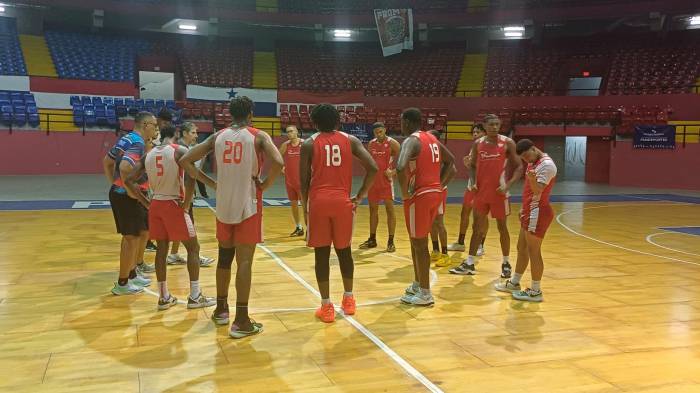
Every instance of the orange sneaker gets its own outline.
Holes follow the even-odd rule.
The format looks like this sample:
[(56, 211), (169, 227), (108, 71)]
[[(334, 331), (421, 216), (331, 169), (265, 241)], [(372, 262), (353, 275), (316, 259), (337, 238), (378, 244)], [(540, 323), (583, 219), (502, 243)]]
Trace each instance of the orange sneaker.
[(330, 323), (334, 322), (335, 318), (335, 310), (333, 304), (329, 302), (329, 304), (322, 305), (317, 309), (315, 313), (316, 317), (320, 319), (321, 321), (326, 323)]
[(345, 315), (354, 315), (356, 310), (356, 303), (355, 299), (353, 295), (347, 296), (343, 295), (342, 306), (342, 311), (343, 309)]

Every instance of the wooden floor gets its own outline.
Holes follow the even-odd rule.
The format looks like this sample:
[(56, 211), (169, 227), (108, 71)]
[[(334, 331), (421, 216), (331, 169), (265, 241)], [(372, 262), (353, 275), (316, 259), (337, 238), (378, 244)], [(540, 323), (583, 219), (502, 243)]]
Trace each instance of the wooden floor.
[[(488, 235), (485, 255), (477, 265), (478, 276), (466, 277), (447, 275), (447, 268), (436, 270), (434, 290), (437, 306), (427, 309), (402, 306), (397, 300), (413, 276), (403, 221), (399, 219), (396, 254), (356, 251), (356, 295), (360, 304), (356, 317), (327, 325), (315, 320), (312, 309), (317, 306), (312, 251), (285, 237), (292, 230), (287, 207), (265, 208), (266, 248), (257, 249), (251, 305), (254, 318), (265, 325), (265, 333), (247, 340), (229, 340), (226, 327), (215, 327), (209, 319), (210, 310), (189, 311), (182, 305), (163, 312), (156, 311), (157, 296), (147, 293), (126, 298), (108, 294), (116, 275), (118, 241), (109, 210), (0, 212), (0, 392), (143, 392), (392, 391), (501, 392), (700, 392), (700, 237), (664, 231), (658, 227), (700, 225), (700, 205), (665, 202), (618, 202), (614, 203), (561, 203), (554, 205), (562, 224), (554, 222), (544, 245), (545, 275), (543, 282), (545, 301), (539, 305), (518, 303), (492, 289), (499, 273), (500, 253), (495, 230)], [(217, 256), (212, 212), (201, 208), (195, 212), (204, 255)], [(189, 288), (185, 267), (171, 267), (169, 273), (171, 291), (184, 300)], [(367, 236), (367, 209), (361, 208), (356, 223), (355, 246)], [(204, 268), (201, 275), (205, 293), (214, 295), (214, 268)], [(337, 302), (342, 292), (336, 260), (332, 262), (332, 297)], [(448, 225), (450, 242), (455, 238), (459, 206), (449, 206)], [(511, 216), (512, 244), (516, 243), (516, 216)], [(387, 240), (380, 226), (379, 242)]]

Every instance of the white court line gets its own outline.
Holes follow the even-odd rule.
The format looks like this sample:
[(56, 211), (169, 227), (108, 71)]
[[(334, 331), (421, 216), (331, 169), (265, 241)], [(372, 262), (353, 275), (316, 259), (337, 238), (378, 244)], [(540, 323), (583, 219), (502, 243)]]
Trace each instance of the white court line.
[[(658, 247), (675, 252), (694, 256), (700, 256), (700, 254), (693, 253), (680, 250), (664, 246), (657, 243), (652, 240), (655, 237), (659, 235), (664, 235), (678, 233), (683, 233), (681, 232), (659, 232), (661, 233), (657, 233), (651, 234), (646, 237), (646, 241), (651, 244)], [(689, 235), (692, 236), (696, 236), (694, 235)]]
[(641, 206), (664, 205), (664, 206), (675, 205), (690, 205), (686, 203), (658, 203), (660, 204), (629, 205), (612, 205), (588, 207), (579, 209), (574, 209), (565, 211), (556, 216), (556, 220), (561, 226), (570, 232), (581, 237), (583, 237), (589, 240), (627, 251), (644, 255), (652, 256), (665, 259), (688, 264), (696, 265), (700, 265), (700, 263), (693, 262), (675, 258), (651, 253), (629, 248), (594, 238), (576, 231), (565, 224), (561, 221), (561, 217), (568, 214), (579, 211), (586, 210), (605, 208), (628, 206), (633, 206), (637, 207)]
[[(437, 393), (442, 393), (442, 390), (419, 371), (412, 366), (404, 359), (362, 324), (350, 316), (344, 316), (344, 319), (364, 335), (385, 353), (395, 362), (408, 374), (415, 379), (423, 384), (429, 391)], [(295, 271), (291, 268), (278, 256), (274, 252), (264, 245), (259, 244), (257, 247), (264, 251), (283, 269), (300, 284), (313, 294), (320, 299), (320, 293), (311, 285), (306, 281)], [(342, 314), (342, 311), (336, 305), (336, 312)], [(215, 213), (215, 210), (209, 205), (209, 209)]]

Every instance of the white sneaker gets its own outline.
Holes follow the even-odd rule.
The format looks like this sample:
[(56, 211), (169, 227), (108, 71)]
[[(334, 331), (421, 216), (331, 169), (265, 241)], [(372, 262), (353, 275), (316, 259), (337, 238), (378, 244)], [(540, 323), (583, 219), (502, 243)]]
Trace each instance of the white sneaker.
[(206, 297), (200, 291), (200, 295), (195, 300), (189, 296), (188, 297), (187, 309), (191, 309), (202, 308), (214, 306), (217, 304), (216, 299), (212, 297)]
[(426, 307), (434, 305), (434, 299), (431, 293), (426, 295), (421, 293), (420, 294), (416, 294), (409, 297), (404, 296), (401, 300), (403, 303), (418, 306)]
[(464, 252), (465, 250), (465, 244), (453, 243), (449, 245), (448, 244), (447, 250), (450, 251), (455, 251)]
[(405, 293), (405, 295), (411, 296), (414, 295), (420, 291), (420, 287), (418, 283), (414, 282), (406, 288)]
[(131, 295), (140, 293), (143, 291), (143, 287), (133, 285), (132, 283), (128, 282), (125, 286), (121, 286), (117, 283), (115, 283), (111, 291), (112, 294), (118, 296), (127, 295)]
[(200, 256), (200, 267), (207, 267), (213, 264), (215, 260), (213, 258)]
[(516, 291), (520, 291), (521, 287), (519, 283), (518, 284), (514, 284), (509, 280), (504, 281), (506, 282), (500, 282), (495, 284), (494, 287), (497, 291), (503, 292), (507, 292), (512, 293)]
[(152, 281), (152, 280), (149, 279), (140, 275), (137, 275), (137, 277), (133, 279), (129, 279), (129, 283), (134, 285), (138, 287), (145, 287), (150, 285)]
[(178, 299), (171, 295), (166, 299), (159, 298), (158, 305), (158, 310), (166, 310), (176, 305), (177, 304), (177, 300)]
[(179, 265), (184, 264), (187, 262), (186, 261), (183, 257), (176, 253), (177, 254), (171, 254), (167, 256), (167, 264), (170, 265)]
[(148, 264), (144, 262), (143, 263), (137, 264), (135, 269), (137, 273), (139, 273), (143, 275), (148, 273), (152, 273), (155, 272), (155, 265), (153, 264)]
[(481, 244), (478, 248), (477, 253), (476, 251), (476, 256), (480, 257), (484, 255), (485, 253), (484, 249), (482, 245)]

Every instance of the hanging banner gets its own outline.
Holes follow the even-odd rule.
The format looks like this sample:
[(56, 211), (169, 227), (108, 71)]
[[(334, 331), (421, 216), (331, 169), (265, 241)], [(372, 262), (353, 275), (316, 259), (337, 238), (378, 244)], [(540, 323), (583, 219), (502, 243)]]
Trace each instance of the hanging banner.
[(671, 125), (660, 125), (656, 126), (652, 125), (637, 125), (635, 127), (633, 148), (642, 149), (675, 149), (675, 127)]
[(413, 18), (411, 9), (374, 9), (375, 20), (384, 57), (400, 53), (404, 49), (409, 50), (413, 50)]

